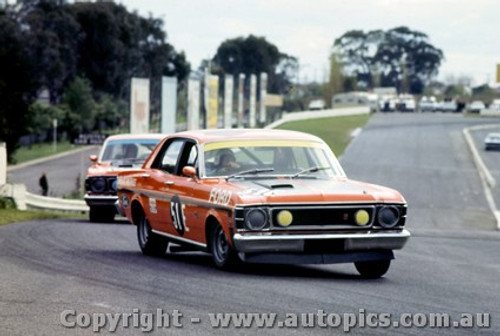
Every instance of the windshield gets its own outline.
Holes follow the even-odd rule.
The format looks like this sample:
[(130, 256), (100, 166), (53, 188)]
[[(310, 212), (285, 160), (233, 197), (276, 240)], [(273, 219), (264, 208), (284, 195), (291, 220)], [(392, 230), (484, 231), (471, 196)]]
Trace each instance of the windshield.
[(239, 141), (210, 143), (204, 146), (204, 177), (263, 177), (284, 176), (292, 178), (302, 177), (319, 178), (330, 178), (336, 176), (344, 176), (343, 172), (334, 156), (327, 146), (320, 143), (303, 141), (263, 141), (256, 140), (252, 141)]
[(100, 162), (109, 162), (113, 165), (141, 165), (147, 158), (159, 141), (159, 139), (123, 139), (121, 140), (112, 140), (105, 143), (101, 153)]

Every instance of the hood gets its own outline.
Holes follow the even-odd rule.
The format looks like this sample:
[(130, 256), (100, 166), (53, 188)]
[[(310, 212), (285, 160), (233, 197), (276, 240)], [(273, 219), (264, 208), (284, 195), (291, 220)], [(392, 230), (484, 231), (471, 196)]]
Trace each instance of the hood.
[(122, 166), (118, 165), (111, 165), (108, 163), (96, 163), (98, 164), (94, 164), (88, 168), (87, 174), (88, 176), (93, 175), (117, 175), (119, 172), (126, 171), (133, 169), (141, 168), (142, 164), (142, 163), (138, 165), (126, 165)]
[(369, 202), (406, 203), (403, 197), (398, 191), (388, 188), (380, 186), (347, 179), (330, 180), (308, 179), (254, 179), (256, 180), (230, 181), (234, 188), (238, 190), (236, 193), (240, 199), (236, 203), (365, 203)]

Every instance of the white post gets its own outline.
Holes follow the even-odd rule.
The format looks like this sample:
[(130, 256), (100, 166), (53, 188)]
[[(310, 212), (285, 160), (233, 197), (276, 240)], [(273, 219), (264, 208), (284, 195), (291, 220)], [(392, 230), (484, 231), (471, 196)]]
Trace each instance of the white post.
[(256, 75), (251, 73), (250, 78), (250, 92), (249, 113), (249, 127), (251, 128), (255, 128), (256, 126)]
[(57, 150), (57, 129), (58, 123), (57, 119), (53, 119), (53, 152), (56, 152)]
[(0, 142), (0, 186), (4, 185), (6, 184), (7, 158), (6, 149), (6, 145), (4, 142)]

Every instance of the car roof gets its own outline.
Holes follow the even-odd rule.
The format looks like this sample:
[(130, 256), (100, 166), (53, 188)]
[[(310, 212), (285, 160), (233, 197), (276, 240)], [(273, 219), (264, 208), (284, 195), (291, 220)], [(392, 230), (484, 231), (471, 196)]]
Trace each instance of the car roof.
[(500, 133), (492, 132), (494, 133), (488, 133), (487, 136), (490, 137), (500, 137)]
[(305, 133), (296, 131), (269, 129), (212, 129), (210, 130), (198, 130), (181, 132), (174, 134), (175, 136), (192, 138), (196, 140), (200, 143), (204, 143), (225, 140), (256, 140), (254, 139), (263, 140), (299, 140), (321, 142), (321, 143), (325, 142), (318, 137)]
[(106, 138), (106, 141), (115, 140), (126, 140), (131, 139), (129, 140), (149, 139), (156, 139), (160, 140), (166, 137), (167, 135), (168, 134), (154, 133), (133, 134), (127, 133), (129, 134), (122, 134), (112, 135)]

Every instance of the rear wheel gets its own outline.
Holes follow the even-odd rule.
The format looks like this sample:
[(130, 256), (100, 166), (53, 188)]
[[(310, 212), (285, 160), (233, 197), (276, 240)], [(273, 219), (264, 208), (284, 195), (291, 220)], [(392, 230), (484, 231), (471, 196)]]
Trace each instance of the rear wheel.
[(355, 266), (358, 271), (362, 277), (372, 279), (379, 278), (385, 274), (388, 270), (390, 266), (391, 260), (376, 260), (378, 261), (373, 261), (355, 262)]
[(168, 240), (163, 237), (156, 234), (152, 231), (151, 227), (147, 218), (144, 212), (140, 217), (139, 221), (137, 225), (137, 232), (138, 242), (142, 252), (146, 255), (155, 256), (163, 256), (165, 253), (168, 246)]
[(89, 210), (89, 218), (90, 222), (104, 222), (106, 223), (113, 222), (115, 217), (116, 211), (114, 207), (98, 206), (91, 206)]
[(233, 267), (237, 264), (239, 260), (234, 250), (231, 246), (221, 226), (217, 224), (210, 230), (210, 239), (209, 243), (210, 249), (215, 266), (222, 269), (227, 269)]

